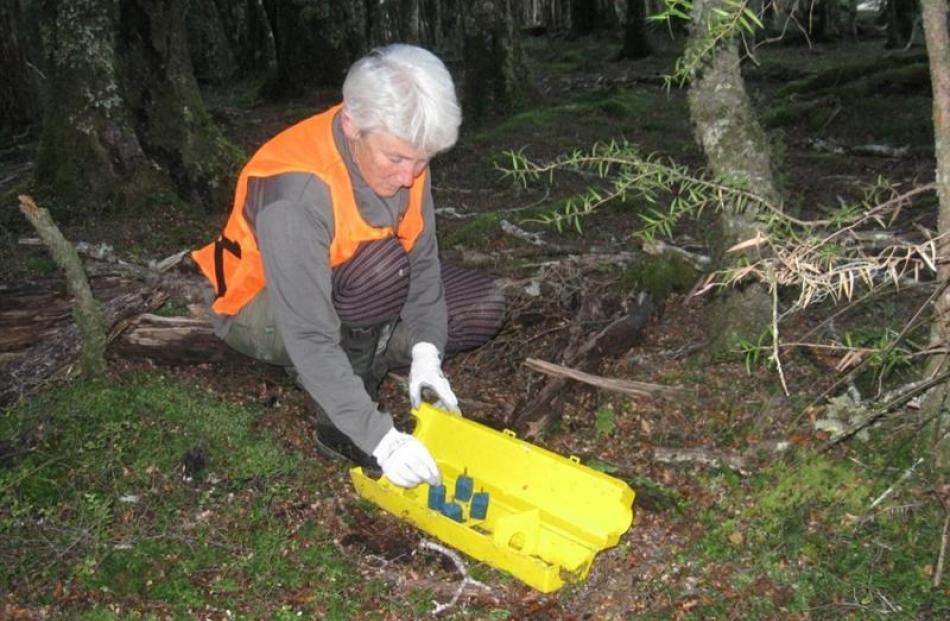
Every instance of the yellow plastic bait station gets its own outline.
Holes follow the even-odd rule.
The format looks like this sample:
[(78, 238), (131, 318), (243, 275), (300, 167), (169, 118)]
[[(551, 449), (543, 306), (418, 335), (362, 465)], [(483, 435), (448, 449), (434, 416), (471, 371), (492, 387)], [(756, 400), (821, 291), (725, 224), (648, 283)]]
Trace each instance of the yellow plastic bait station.
[(553, 592), (567, 583), (585, 580), (597, 552), (615, 545), (632, 523), (635, 493), (625, 482), (582, 465), (576, 457), (567, 458), (514, 437), (513, 431), (498, 431), (424, 403), (411, 413), (418, 419), (413, 435), (429, 449), (441, 470), (443, 480), (441, 486), (420, 485), (410, 490), (396, 486), (384, 476), (377, 480), (367, 477), (359, 467), (350, 471), (357, 493), (398, 517), (412, 523), (443, 542), (510, 574), (541, 592)]

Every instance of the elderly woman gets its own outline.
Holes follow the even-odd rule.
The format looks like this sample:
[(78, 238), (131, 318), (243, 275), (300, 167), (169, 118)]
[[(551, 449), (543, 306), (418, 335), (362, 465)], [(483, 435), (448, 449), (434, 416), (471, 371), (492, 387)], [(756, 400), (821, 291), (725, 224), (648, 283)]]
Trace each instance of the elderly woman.
[(409, 365), (409, 392), (413, 407), (421, 403), (423, 387), (431, 390), (444, 408), (459, 413), (458, 401), (440, 366), (444, 354), (480, 346), (497, 332), (503, 320), (503, 297), (492, 278), (439, 262), (429, 170), (430, 158), (454, 145), (462, 117), (451, 77), (442, 62), (428, 51), (409, 45), (393, 45), (372, 52), (352, 65), (343, 86), (343, 103), (286, 129), (262, 146), (246, 165), (238, 180), (231, 216), (219, 238), (193, 255), (214, 290), (213, 312), (217, 334), (238, 351), (267, 362), (293, 367), (317, 414), (317, 449), (384, 474), (395, 484), (410, 487), (424, 481), (437, 485), (441, 475), (429, 451), (415, 438), (394, 428), (391, 416), (377, 408), (377, 388), (389, 369)]

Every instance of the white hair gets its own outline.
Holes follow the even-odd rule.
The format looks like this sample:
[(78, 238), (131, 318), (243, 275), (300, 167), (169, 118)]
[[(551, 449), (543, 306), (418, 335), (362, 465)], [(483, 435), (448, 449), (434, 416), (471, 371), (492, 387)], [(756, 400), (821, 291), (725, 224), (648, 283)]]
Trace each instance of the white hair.
[(453, 146), (456, 142), (461, 121), (461, 111), (451, 76), (442, 61), (424, 48), (403, 44), (392, 44), (375, 50), (352, 65), (343, 84), (344, 107), (356, 129), (362, 132), (384, 131), (409, 143), (430, 157)]

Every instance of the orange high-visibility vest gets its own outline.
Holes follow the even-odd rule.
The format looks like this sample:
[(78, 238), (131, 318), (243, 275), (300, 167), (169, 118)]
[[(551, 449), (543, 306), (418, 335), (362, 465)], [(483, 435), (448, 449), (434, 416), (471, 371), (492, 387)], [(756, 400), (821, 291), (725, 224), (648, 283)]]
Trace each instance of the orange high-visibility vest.
[[(365, 222), (356, 205), (351, 181), (345, 164), (335, 145), (331, 121), (341, 106), (337, 106), (304, 120), (283, 131), (262, 146), (244, 167), (238, 180), (231, 214), (222, 234), (215, 241), (193, 252), (192, 256), (217, 293), (211, 309), (220, 314), (234, 315), (265, 286), (265, 277), (256, 238), (243, 213), (249, 177), (268, 177), (289, 172), (302, 172), (315, 174), (329, 187), (334, 219), (334, 229), (329, 251), (330, 266), (335, 267), (350, 259), (362, 242), (384, 239), (393, 235), (392, 227), (375, 228)], [(396, 230), (396, 235), (408, 253), (424, 228), (422, 209), (425, 171), (414, 180), (410, 188), (409, 205)]]

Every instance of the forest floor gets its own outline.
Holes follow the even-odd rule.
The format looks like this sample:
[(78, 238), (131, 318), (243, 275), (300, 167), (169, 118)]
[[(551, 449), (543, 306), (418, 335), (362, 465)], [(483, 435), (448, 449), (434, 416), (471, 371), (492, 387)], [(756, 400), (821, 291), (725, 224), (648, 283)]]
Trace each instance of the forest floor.
[[(925, 454), (912, 416), (889, 418), (866, 439), (831, 445), (815, 421), (829, 418), (827, 398), (845, 392), (835, 357), (814, 348), (789, 348), (782, 356), (786, 394), (778, 375), (754, 349), (715, 361), (705, 353), (704, 298), (689, 295), (700, 274), (680, 279), (648, 273), (629, 257), (645, 256), (634, 232), (638, 201), (606, 206), (583, 221), (583, 233), (557, 230), (534, 221), (592, 180), (566, 177), (549, 186), (517, 187), (495, 169), (513, 149), (539, 161), (616, 138), (693, 167), (704, 161), (691, 133), (684, 90), (665, 88), (662, 78), (675, 60), (675, 47), (658, 41), (657, 54), (645, 60), (614, 62), (615, 41), (525, 39), (536, 91), (522, 113), (465, 130), (457, 147), (432, 163), (443, 259), (497, 274), (505, 285), (509, 313), (501, 333), (489, 345), (448, 359), (445, 368), (467, 416), (497, 428), (508, 427), (548, 378), (524, 366), (529, 357), (558, 363), (577, 339), (587, 339), (649, 284), (657, 307), (634, 347), (597, 359), (587, 370), (598, 375), (685, 388), (683, 398), (633, 397), (569, 382), (550, 405), (550, 416), (529, 429), (532, 442), (626, 480), (637, 492), (633, 524), (615, 546), (597, 554), (587, 580), (546, 595), (469, 558), (466, 568), (482, 585), (469, 585), (442, 619), (943, 618), (950, 611), (946, 578), (934, 589), (944, 512), (916, 460)], [(70, 548), (42, 552), (51, 539), (8, 538), (0, 551), (9, 585), (0, 589), (0, 618), (297, 618), (422, 619), (455, 594), (461, 576), (446, 555), (419, 547), (428, 536), (357, 497), (344, 465), (323, 460), (313, 449), (313, 430), (300, 392), (281, 370), (245, 360), (166, 367), (112, 355), (109, 360), (119, 391), (102, 397), (81, 387), (6, 412), (0, 435), (7, 445), (29, 416), (77, 416), (75, 434), (83, 434), (82, 406), (162, 408), (179, 413), (173, 428), (189, 429), (189, 408), (212, 401), (243, 409), (216, 414), (221, 429), (249, 420), (252, 431), (269, 434), (281, 456), (259, 453), (243, 434), (227, 441), (231, 456), (207, 445), (221, 430), (205, 429), (167, 466), (122, 467), (148, 494), (180, 502), (168, 514), (180, 525), (140, 538), (134, 560), (121, 561), (123, 534), (133, 540), (160, 511), (136, 500), (98, 504), (92, 492), (76, 495), (76, 549), (95, 539), (104, 545), (83, 555)], [(750, 94), (776, 145), (777, 170), (791, 210), (805, 217), (821, 216), (845, 201), (856, 201), (881, 176), (906, 188), (932, 179), (934, 166), (928, 89), (893, 80), (876, 86), (873, 97), (835, 93), (808, 111), (793, 105), (809, 98), (780, 91), (793, 82), (840, 66), (853, 68), (921, 54), (921, 48), (889, 53), (877, 39), (858, 43), (764, 46), (746, 72)], [(71, 239), (111, 243), (121, 257), (157, 259), (212, 237), (223, 218), (192, 213), (74, 223), (63, 227)], [(901, 329), (928, 292), (910, 287), (900, 295), (875, 298), (838, 315), (831, 329), (824, 321), (842, 307), (817, 307), (783, 327), (789, 343), (818, 325), (867, 343)], [(333, 93), (316, 94), (303, 102), (250, 105), (236, 89), (209, 97), (212, 111), (230, 138), (248, 151), (287, 125), (333, 101)], [(135, 422), (117, 421), (76, 451), (121, 453), (122, 433), (172, 443)], [(8, 238), (3, 282), (50, 270), (40, 249), (16, 248)], [(705, 222), (682, 223), (667, 242), (696, 256), (708, 254)], [(381, 399), (403, 427), (411, 425), (402, 378), (389, 376)], [(0, 508), (0, 533), (41, 519), (12, 501)], [(858, 389), (873, 396), (884, 362), (856, 378)], [(505, 219), (541, 239), (535, 245), (501, 227)], [(887, 370), (886, 382), (905, 382), (912, 369)], [(34, 555), (45, 559), (41, 569), (16, 569)], [(244, 463), (260, 464), (265, 474), (240, 475)], [(601, 323), (582, 324), (594, 306)], [(3, 477), (3, 494), (21, 483)], [(38, 482), (30, 499), (50, 492)], [(165, 382), (189, 388), (183, 398)], [(827, 331), (808, 338), (828, 343)]]

